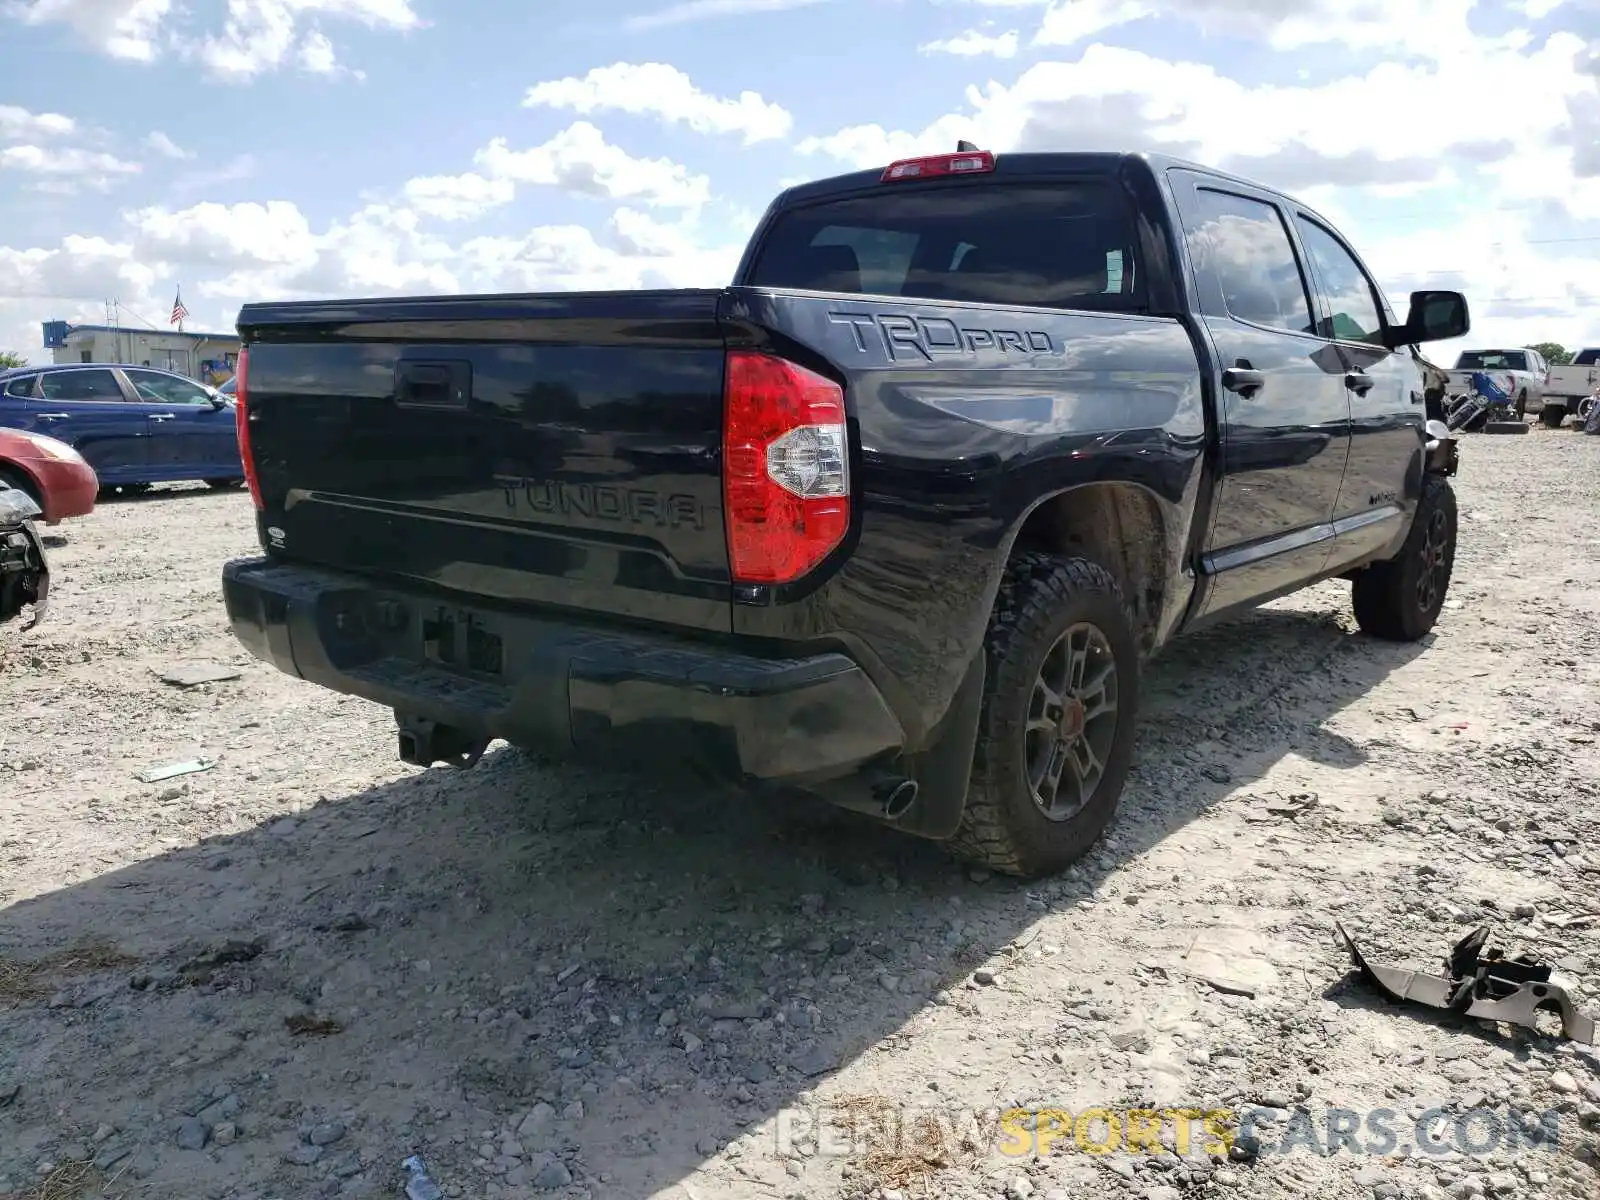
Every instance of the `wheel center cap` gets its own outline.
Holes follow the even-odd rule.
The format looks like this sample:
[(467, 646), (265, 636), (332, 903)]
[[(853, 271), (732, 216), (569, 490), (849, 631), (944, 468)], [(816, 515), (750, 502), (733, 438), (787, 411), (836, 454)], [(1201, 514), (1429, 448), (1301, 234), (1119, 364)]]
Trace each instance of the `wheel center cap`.
[(1076, 741), (1083, 733), (1085, 725), (1085, 707), (1080, 699), (1070, 698), (1065, 703), (1063, 713), (1058, 724), (1059, 736), (1062, 742), (1069, 743)]

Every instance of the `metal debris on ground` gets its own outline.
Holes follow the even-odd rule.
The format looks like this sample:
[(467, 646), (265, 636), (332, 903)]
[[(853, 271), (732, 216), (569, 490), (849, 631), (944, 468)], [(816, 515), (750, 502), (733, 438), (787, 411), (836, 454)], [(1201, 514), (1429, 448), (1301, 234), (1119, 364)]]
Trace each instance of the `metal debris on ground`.
[(1320, 806), (1320, 797), (1315, 793), (1305, 792), (1286, 795), (1270, 792), (1263, 802), (1253, 807), (1246, 815), (1245, 820), (1257, 824), (1286, 819), (1292, 821)]
[(327, 1036), (342, 1032), (343, 1028), (338, 1022), (329, 1018), (319, 1017), (312, 1014), (295, 1014), (285, 1018), (285, 1026), (292, 1035)]
[(445, 1193), (429, 1175), (421, 1158), (414, 1155), (405, 1159), (401, 1165), (408, 1175), (405, 1188), (406, 1200), (443, 1200)]
[(190, 688), (207, 683), (228, 681), (238, 679), (241, 674), (240, 670), (216, 662), (198, 661), (179, 662), (171, 667), (158, 673), (162, 681), (183, 688)]
[(1596, 1019), (1578, 1012), (1563, 984), (1552, 979), (1552, 967), (1525, 953), (1509, 960), (1497, 949), (1485, 949), (1489, 934), (1488, 926), (1479, 927), (1456, 944), (1446, 962), (1447, 978), (1368, 962), (1341, 923), (1335, 927), (1364, 979), (1395, 1001), (1413, 1002), (1479, 1019), (1508, 1022), (1535, 1029), (1539, 1010), (1560, 1014), (1564, 1036), (1575, 1043), (1594, 1044)]
[(153, 783), (189, 774), (210, 770), (216, 765), (216, 761), (209, 759), (196, 759), (172, 763), (149, 768), (135, 776), (140, 782)]

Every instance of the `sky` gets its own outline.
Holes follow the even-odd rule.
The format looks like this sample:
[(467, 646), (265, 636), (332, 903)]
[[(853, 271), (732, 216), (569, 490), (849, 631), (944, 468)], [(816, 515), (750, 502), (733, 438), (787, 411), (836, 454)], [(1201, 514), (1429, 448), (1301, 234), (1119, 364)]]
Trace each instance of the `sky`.
[[(0, 345), (42, 362), (41, 321), (103, 322), (112, 300), (125, 323), (165, 328), (180, 286), (190, 329), (231, 330), (245, 301), (333, 296), (725, 285), (759, 214), (781, 187), (972, 141), (989, 150), (1161, 150), (1288, 189), (1334, 221), (1356, 246), (1402, 317), (1412, 288), (1444, 287), (1468, 294), (1475, 345), (1600, 344), (1600, 0), (689, 0), (0, 0)], [(1460, 343), (1440, 343), (1429, 354), (1451, 362)]]

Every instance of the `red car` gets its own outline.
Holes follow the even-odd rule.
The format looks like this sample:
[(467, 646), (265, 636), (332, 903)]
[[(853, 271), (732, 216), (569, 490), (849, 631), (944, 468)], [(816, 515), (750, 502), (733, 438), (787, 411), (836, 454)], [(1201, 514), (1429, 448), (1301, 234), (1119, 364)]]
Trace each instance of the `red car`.
[(0, 484), (17, 488), (31, 495), (42, 509), (44, 522), (52, 526), (66, 518), (85, 515), (93, 510), (99, 489), (99, 481), (93, 469), (75, 449), (60, 440), (36, 433), (0, 427)]

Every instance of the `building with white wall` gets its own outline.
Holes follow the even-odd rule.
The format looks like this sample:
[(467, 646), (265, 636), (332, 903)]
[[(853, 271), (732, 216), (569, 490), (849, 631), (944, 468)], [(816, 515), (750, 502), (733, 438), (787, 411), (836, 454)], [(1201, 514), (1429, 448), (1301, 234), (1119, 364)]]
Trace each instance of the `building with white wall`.
[(146, 329), (107, 325), (76, 325), (61, 321), (43, 322), (43, 343), (57, 364), (96, 362), (149, 366), (178, 373), (215, 386), (232, 376), (240, 346), (238, 334)]

